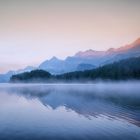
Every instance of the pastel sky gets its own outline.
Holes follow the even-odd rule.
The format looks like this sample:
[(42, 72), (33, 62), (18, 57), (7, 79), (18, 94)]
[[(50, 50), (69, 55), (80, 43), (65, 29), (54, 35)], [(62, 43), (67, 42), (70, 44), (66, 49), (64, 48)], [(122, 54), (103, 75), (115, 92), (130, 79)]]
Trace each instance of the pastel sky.
[(105, 50), (111, 47), (116, 48), (129, 43), (137, 39), (140, 35), (140, 0), (0, 0), (0, 72), (2, 73), (11, 70), (22, 68), (28, 65), (34, 65), (36, 66), (46, 59), (49, 59), (53, 56), (63, 59), (69, 55), (74, 55), (78, 51), (90, 49), (97, 50)]

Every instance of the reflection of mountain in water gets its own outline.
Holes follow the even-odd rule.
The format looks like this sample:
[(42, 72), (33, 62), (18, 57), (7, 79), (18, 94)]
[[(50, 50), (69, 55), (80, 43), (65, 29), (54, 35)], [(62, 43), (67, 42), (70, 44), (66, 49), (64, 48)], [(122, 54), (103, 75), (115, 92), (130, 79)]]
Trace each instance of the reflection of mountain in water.
[(17, 96), (23, 96), (29, 99), (37, 98), (42, 104), (46, 106), (50, 106), (53, 110), (57, 109), (59, 107), (63, 106), (68, 110), (72, 110), (78, 113), (79, 114), (89, 118), (92, 117), (105, 116), (109, 118), (109, 119), (113, 118), (114, 119), (122, 119), (134, 124), (138, 126), (140, 126), (140, 96), (139, 92), (140, 90), (140, 86), (138, 85), (133, 86), (129, 86), (129, 84), (124, 86), (112, 84), (104, 85), (100, 84), (99, 86), (95, 85), (43, 85), (25, 86), (16, 87), (16, 86), (8, 89), (10, 93), (15, 93), (19, 95)]

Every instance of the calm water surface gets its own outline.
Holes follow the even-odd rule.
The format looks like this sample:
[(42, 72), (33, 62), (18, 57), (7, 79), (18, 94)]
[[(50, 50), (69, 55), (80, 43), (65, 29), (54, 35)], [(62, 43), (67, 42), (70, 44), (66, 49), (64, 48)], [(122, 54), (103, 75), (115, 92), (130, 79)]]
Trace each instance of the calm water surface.
[(1, 84), (0, 87), (0, 140), (76, 140), (140, 140), (140, 83), (132, 83), (111, 83), (103, 84), (105, 83), (91, 84), (56, 84), (51, 85), (47, 84)]

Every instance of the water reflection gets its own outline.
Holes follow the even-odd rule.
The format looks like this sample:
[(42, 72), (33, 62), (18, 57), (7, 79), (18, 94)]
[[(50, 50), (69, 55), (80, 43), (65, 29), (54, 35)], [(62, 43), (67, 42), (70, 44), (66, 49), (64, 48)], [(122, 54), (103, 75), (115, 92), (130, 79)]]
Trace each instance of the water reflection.
[[(121, 139), (125, 134), (125, 138), (130, 139), (135, 139), (137, 140), (140, 136), (140, 83), (114, 84), (99, 84), (92, 84), (84, 85), (80, 84), (68, 85), (64, 84), (56, 85), (21, 85), (6, 85), (0, 86), (1, 95), (0, 96), (2, 99), (2, 93), (6, 94), (12, 98), (13, 96), (19, 99), (21, 104), (21, 99), (24, 100), (24, 105), (31, 101), (33, 106), (39, 107), (39, 101), (45, 108), (45, 112), (48, 111), (47, 115), (53, 112), (56, 116), (50, 117), (47, 121), (47, 127), (42, 124), (43, 120), (46, 121), (46, 118), (43, 118), (39, 125), (47, 129), (47, 132), (54, 135), (53, 136), (54, 139), (59, 137), (62, 139), (67, 139), (71, 138), (78, 139), (91, 139), (96, 138), (100, 139), (100, 136), (102, 136), (101, 139), (106, 136), (106, 139), (113, 139), (111, 138)], [(52, 126), (51, 122), (55, 121), (55, 125), (60, 125), (60, 118), (64, 118), (63, 119), (66, 124), (64, 131), (60, 126), (59, 130), (55, 130), (56, 126)], [(24, 119), (32, 120), (34, 116), (27, 116), (31, 113), (26, 111), (26, 115), (24, 111)], [(65, 119), (69, 119), (68, 114), (72, 117), (72, 122), (65, 121)], [(82, 136), (83, 129), (78, 128), (81, 126), (81, 128), (86, 127), (87, 133), (84, 131)], [(112, 130), (107, 130), (106, 127), (111, 129), (115, 128), (115, 132), (109, 132)], [(32, 113), (36, 115), (36, 119), (40, 120), (40, 117), (36, 114), (37, 112)], [(67, 131), (70, 126), (72, 130), (71, 133)], [(127, 129), (121, 135), (121, 126), (123, 130)], [(46, 135), (41, 132), (40, 136), (46, 137)], [(81, 117), (84, 117), (84, 121), (80, 123)], [(47, 137), (51, 138), (53, 137), (48, 134), (47, 133)], [(75, 126), (74, 122), (79, 123), (79, 125)], [(96, 125), (94, 126), (88, 123), (91, 122)], [(73, 134), (75, 129), (77, 129), (77, 133)], [(23, 112), (18, 110), (16, 113), (21, 113)], [(75, 117), (75, 113), (79, 115), (78, 117)], [(17, 106), (15, 105), (14, 109), (16, 110)], [(40, 107), (42, 108), (38, 110), (44, 110), (44, 108)], [(30, 130), (34, 132), (38, 129), (34, 130)], [(9, 98), (7, 96), (5, 100)], [(54, 117), (54, 120), (50, 119)], [(54, 132), (48, 132), (52, 130)], [(131, 134), (135, 132), (135, 135)], [(84, 122), (85, 120), (89, 122)], [(119, 134), (121, 136), (116, 136)], [(0, 112), (1, 114), (1, 107)], [(25, 109), (25, 107), (22, 108)]]

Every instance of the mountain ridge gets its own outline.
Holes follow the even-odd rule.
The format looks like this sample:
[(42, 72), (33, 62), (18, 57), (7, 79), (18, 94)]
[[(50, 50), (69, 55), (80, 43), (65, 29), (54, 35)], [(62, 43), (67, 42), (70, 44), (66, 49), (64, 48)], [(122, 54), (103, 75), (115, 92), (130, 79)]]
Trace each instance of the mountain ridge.
[[(68, 72), (73, 72), (79, 70), (80, 67), (83, 70), (87, 70), (91, 68), (92, 66), (95, 68), (111, 63), (115, 62), (132, 57), (140, 56), (140, 38), (137, 38), (135, 41), (129, 44), (115, 49), (116, 48), (109, 48), (108, 50), (104, 51), (98, 51), (90, 49), (89, 49), (85, 51), (81, 51), (74, 54), (76, 55), (70, 56), (63, 60), (59, 59), (55, 56), (54, 56), (50, 59), (43, 62), (37, 67), (33, 67), (31, 66), (21, 70), (7, 72), (6, 74), (0, 74), (0, 82), (6, 81), (14, 74), (16, 74), (29, 71), (36, 69), (41, 69), (49, 72), (52, 74), (60, 74)], [(82, 67), (79, 65), (84, 64)]]
[[(78, 62), (77, 63), (78, 66), (81, 63), (85, 63), (91, 65), (95, 65), (93, 66), (98, 67), (108, 63), (111, 63), (115, 61), (120, 61), (118, 60), (129, 58), (129, 57), (140, 56), (140, 38), (136, 39), (135, 41), (128, 45), (126, 45), (116, 49), (115, 48), (111, 48), (105, 51), (97, 51), (90, 49), (82, 52), (82, 51), (78, 53), (77, 52), (74, 56), (66, 58), (65, 61), (71, 61), (71, 64), (74, 60), (75, 61), (74, 63)], [(82, 53), (84, 54), (81, 55), (81, 53)], [(80, 54), (80, 57), (79, 55)]]
[(134, 58), (130, 58), (123, 60), (118, 61), (120, 62), (115, 62), (111, 64), (108, 64), (98, 68), (89, 70), (66, 73), (58, 75), (52, 75), (46, 71), (42, 70), (36, 70), (29, 72), (21, 73), (23, 74), (14, 75), (10, 78), (10, 82), (57, 82), (66, 81), (66, 82), (70, 81), (70, 82), (74, 80), (75, 81), (84, 81), (91, 80), (91, 81), (100, 79), (101, 80), (131, 80), (129, 79), (135, 80), (139, 80), (140, 78), (140, 57), (132, 57)]

